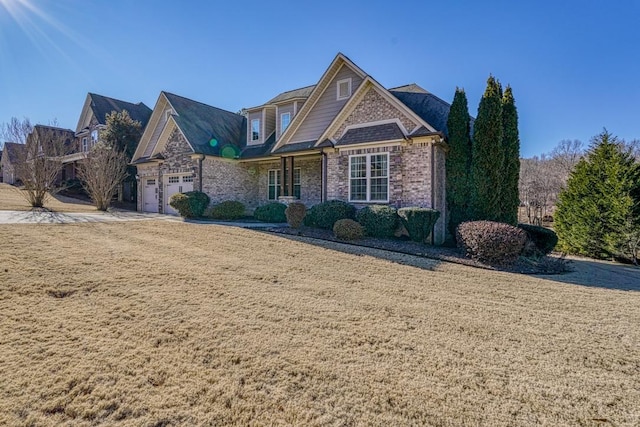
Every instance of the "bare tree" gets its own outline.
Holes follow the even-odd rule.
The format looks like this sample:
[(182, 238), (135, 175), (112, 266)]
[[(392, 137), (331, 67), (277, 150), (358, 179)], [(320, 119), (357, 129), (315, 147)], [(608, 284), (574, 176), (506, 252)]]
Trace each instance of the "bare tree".
[(585, 152), (584, 145), (580, 140), (574, 139), (575, 140), (564, 139), (566, 140), (561, 140), (551, 152), (550, 156), (553, 163), (558, 170), (564, 177), (565, 181), (577, 163), (584, 154)]
[[(41, 125), (36, 125), (26, 139), (25, 148), (21, 153), (15, 168), (16, 177), (22, 184), (25, 198), (32, 207), (43, 207), (49, 196), (56, 193), (59, 189), (56, 185), (57, 178), (62, 169), (62, 158), (66, 153), (73, 136), (73, 131)], [(17, 137), (27, 128), (23, 120), (22, 126), (11, 128)]]
[(531, 224), (542, 225), (544, 217), (550, 214), (563, 184), (562, 173), (558, 172), (552, 158), (543, 155), (540, 157), (536, 156), (529, 159), (521, 159), (519, 186), (519, 190), (521, 203), (524, 207), (527, 222)]
[(84, 187), (98, 210), (106, 211), (122, 182), (127, 175), (127, 158), (125, 152), (102, 142), (98, 142), (91, 150), (86, 157), (80, 164), (79, 171), (79, 175)]
[(25, 144), (29, 135), (30, 135), (33, 130), (33, 126), (28, 118), (21, 120), (13, 116), (8, 123), (2, 123), (0, 126), (0, 144), (7, 142), (11, 142)]

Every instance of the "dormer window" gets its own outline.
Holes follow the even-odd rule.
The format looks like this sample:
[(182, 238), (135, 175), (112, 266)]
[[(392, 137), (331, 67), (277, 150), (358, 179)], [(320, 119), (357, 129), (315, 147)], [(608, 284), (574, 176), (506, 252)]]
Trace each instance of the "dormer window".
[(88, 151), (88, 141), (87, 137), (83, 137), (82, 140), (82, 151), (84, 152)]
[(260, 119), (255, 119), (251, 120), (251, 141), (256, 141), (260, 140)]
[(348, 79), (339, 80), (337, 83), (337, 100), (341, 100), (349, 98), (351, 95), (352, 88), (351, 83), (351, 78), (346, 78)]
[(281, 133), (284, 133), (288, 126), (289, 126), (291, 118), (291, 114), (292, 113), (288, 112), (287, 113), (283, 113), (280, 115), (281, 127)]
[(95, 145), (98, 141), (98, 130), (93, 130), (91, 133), (91, 139), (92, 145)]

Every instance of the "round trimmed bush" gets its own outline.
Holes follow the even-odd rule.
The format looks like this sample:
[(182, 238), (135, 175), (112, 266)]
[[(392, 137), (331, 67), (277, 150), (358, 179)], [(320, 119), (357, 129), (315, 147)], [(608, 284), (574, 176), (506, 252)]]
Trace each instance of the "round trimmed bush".
[(520, 228), (508, 224), (489, 221), (471, 221), (460, 224), (456, 231), (456, 236), (458, 244), (471, 258), (484, 262), (492, 264), (509, 264), (515, 262), (523, 251), (527, 238), (526, 232)]
[(374, 205), (370, 206), (367, 206), (359, 210), (356, 214), (356, 219), (364, 228), (367, 235), (375, 237), (380, 237), (384, 238), (393, 236), (398, 226), (399, 220), (396, 209), (390, 206), (382, 205)]
[(313, 212), (313, 218), (314, 226), (326, 229), (331, 230), (336, 222), (341, 219), (355, 219), (356, 210), (355, 206), (343, 201), (337, 200), (330, 200), (316, 205), (312, 208)]
[(316, 216), (317, 210), (314, 208), (318, 205), (316, 205), (307, 210), (303, 220), (303, 224), (306, 226), (313, 227), (317, 227), (317, 214)]
[(211, 207), (207, 210), (206, 216), (210, 217), (214, 219), (227, 220), (232, 220), (240, 218), (244, 216), (246, 210), (245, 206), (242, 202), (236, 201), (223, 201)]
[(285, 204), (278, 202), (271, 202), (264, 205), (260, 206), (255, 209), (253, 214), (254, 218), (260, 221), (265, 222), (270, 222), (277, 223), (286, 222), (287, 220), (285, 213), (287, 207)]
[[(527, 255), (547, 255), (553, 250), (558, 242), (557, 234), (552, 230), (544, 227), (528, 224), (518, 224), (518, 227), (522, 229), (527, 233), (528, 239), (533, 245), (536, 250), (528, 252)], [(535, 253), (537, 250), (538, 254)]]
[(203, 216), (206, 208), (210, 200), (208, 195), (202, 192), (196, 191), (189, 192), (172, 194), (169, 205), (178, 211), (181, 216), (185, 218), (194, 218)]
[(298, 202), (294, 202), (289, 204), (285, 210), (285, 215), (288, 223), (290, 227), (294, 228), (298, 228), (302, 225), (307, 211), (306, 206), (302, 203)]
[(337, 238), (343, 240), (354, 240), (361, 239), (364, 235), (364, 229), (361, 224), (356, 221), (352, 219), (341, 219), (336, 221), (333, 227), (333, 231), (336, 237)]

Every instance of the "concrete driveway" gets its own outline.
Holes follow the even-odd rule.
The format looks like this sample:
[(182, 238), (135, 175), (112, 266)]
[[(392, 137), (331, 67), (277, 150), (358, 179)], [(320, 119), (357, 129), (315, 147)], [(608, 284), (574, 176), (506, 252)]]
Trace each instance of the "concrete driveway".
[(0, 210), (0, 224), (57, 224), (80, 223), (119, 222), (127, 221), (152, 220), (182, 221), (182, 218), (167, 215), (126, 211), (100, 212), (90, 213), (65, 213), (53, 212), (45, 210), (19, 211), (4, 211)]

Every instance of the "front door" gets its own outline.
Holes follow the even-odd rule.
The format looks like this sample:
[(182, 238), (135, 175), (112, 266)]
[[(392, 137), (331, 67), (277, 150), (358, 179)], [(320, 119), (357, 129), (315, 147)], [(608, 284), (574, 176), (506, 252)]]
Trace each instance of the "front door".
[(164, 193), (165, 197), (164, 204), (164, 213), (176, 215), (179, 213), (169, 205), (170, 201), (173, 194), (193, 191), (193, 175), (170, 175), (165, 178), (165, 189)]
[(158, 212), (158, 187), (157, 182), (155, 178), (144, 178), (143, 201), (143, 212)]

